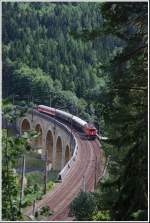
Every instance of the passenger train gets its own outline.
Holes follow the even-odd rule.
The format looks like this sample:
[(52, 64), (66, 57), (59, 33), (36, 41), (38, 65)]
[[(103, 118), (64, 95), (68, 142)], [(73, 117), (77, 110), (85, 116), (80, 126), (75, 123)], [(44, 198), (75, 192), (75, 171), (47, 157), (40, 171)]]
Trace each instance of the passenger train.
[(83, 120), (79, 118), (78, 117), (64, 111), (60, 110), (50, 107), (42, 105), (39, 105), (37, 108), (38, 111), (49, 115), (60, 119), (64, 121), (66, 121), (77, 128), (82, 130), (87, 138), (90, 139), (95, 139), (97, 134), (97, 131), (95, 127), (90, 125), (90, 124)]

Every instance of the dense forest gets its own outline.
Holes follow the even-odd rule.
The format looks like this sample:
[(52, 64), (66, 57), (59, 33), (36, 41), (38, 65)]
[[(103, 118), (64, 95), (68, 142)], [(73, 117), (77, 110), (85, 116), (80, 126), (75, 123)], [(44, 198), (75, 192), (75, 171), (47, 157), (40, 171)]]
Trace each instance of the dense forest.
[[(3, 99), (14, 99), (16, 104), (20, 99), (22, 104), (26, 104), (30, 102), (34, 104), (44, 103), (70, 112), (77, 115), (86, 120), (94, 123), (101, 133), (108, 137), (107, 141), (102, 143), (105, 153), (109, 158), (108, 173), (98, 187), (94, 194), (80, 194), (77, 199), (79, 199), (78, 206), (85, 200), (91, 201), (92, 205), (92, 211), (85, 207), (85, 213), (80, 214), (76, 212), (76, 202), (72, 203), (72, 210), (78, 220), (147, 220), (147, 205), (148, 201), (147, 190), (147, 146), (147, 93), (148, 89), (147, 82), (148, 77), (147, 72), (148, 51), (147, 46), (148, 37), (147, 30), (147, 3), (38, 3), (15, 3), (2, 3), (2, 32), (3, 86)], [(5, 219), (10, 219), (9, 211), (3, 215)], [(8, 194), (4, 192), (4, 198), (7, 199)], [(83, 219), (82, 214), (89, 217)], [(4, 177), (3, 185), (7, 184)], [(8, 201), (5, 205), (8, 209)], [(14, 194), (17, 193), (15, 188)]]
[[(38, 103), (51, 94), (52, 100), (52, 105), (56, 107), (62, 107), (66, 104), (65, 109), (69, 109), (73, 113), (77, 113), (85, 118), (94, 121), (94, 109), (92, 103), (87, 101), (91, 94), (89, 91), (98, 89), (105, 84), (105, 80), (97, 76), (97, 65), (107, 60), (109, 53), (111, 53), (113, 48), (120, 44), (108, 37), (98, 38), (93, 41), (85, 42), (80, 39), (76, 39), (73, 34), (86, 30), (91, 30), (103, 25), (103, 20), (100, 13), (100, 9), (97, 4), (83, 3), (65, 3), (60, 4), (54, 3), (49, 4), (47, 3), (9, 3), (3, 5), (3, 65), (3, 96), (5, 97), (13, 94), (18, 95), (22, 98), (30, 94), (35, 98), (35, 103)], [(37, 101), (38, 98), (42, 98)]]

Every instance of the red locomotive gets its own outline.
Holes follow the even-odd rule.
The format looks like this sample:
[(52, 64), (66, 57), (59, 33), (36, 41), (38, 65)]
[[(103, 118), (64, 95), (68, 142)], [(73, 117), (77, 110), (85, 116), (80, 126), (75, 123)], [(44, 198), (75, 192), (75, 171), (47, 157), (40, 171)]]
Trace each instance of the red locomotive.
[(97, 131), (95, 127), (93, 126), (92, 126), (85, 121), (79, 118), (78, 117), (66, 112), (50, 107), (42, 105), (39, 105), (37, 109), (38, 111), (49, 115), (54, 116), (57, 118), (59, 118), (63, 120), (68, 122), (74, 126), (76, 126), (78, 128), (82, 129), (82, 130), (85, 134), (88, 139), (95, 139), (97, 134)]

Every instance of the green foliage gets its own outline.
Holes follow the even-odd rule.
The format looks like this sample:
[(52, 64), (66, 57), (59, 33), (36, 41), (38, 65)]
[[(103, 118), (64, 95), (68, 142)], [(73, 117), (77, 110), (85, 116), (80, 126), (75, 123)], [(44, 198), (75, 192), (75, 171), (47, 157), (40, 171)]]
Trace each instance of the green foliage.
[(21, 215), (18, 208), (18, 202), (16, 199), (18, 192), (18, 186), (17, 182), (16, 177), (13, 172), (9, 167), (9, 163), (7, 162), (3, 168), (2, 171), (2, 189), (3, 187), (2, 194), (2, 216), (3, 220), (8, 220), (8, 219), (13, 221), (21, 218)]
[(22, 154), (24, 146), (24, 144), (21, 139), (20, 141), (18, 138), (8, 137), (7, 130), (5, 131), (4, 129), (3, 133), (2, 144), (3, 148), (2, 153), (2, 205), (2, 215), (3, 219), (8, 220), (14, 220), (21, 219), (21, 214), (18, 207), (19, 205), (17, 198), (19, 191), (19, 186), (17, 181), (17, 177), (15, 174), (14, 170), (14, 166), (16, 162), (16, 160), (20, 154)]
[[(43, 185), (42, 180), (43, 182), (43, 174), (42, 173), (38, 171), (33, 171), (35, 172), (31, 172), (26, 174), (27, 176), (27, 181), (29, 186), (31, 186), (37, 183), (38, 185), (42, 186)], [(36, 167), (38, 168), (37, 165)], [(32, 166), (33, 168), (33, 165)]]
[[(115, 49), (107, 66), (103, 67), (103, 73), (109, 75), (109, 79), (103, 95), (105, 99), (102, 114), (105, 122), (105, 126), (109, 138), (108, 145), (104, 145), (104, 148), (111, 157), (107, 176), (102, 187), (100, 188), (98, 204), (100, 211), (105, 209), (110, 211), (112, 221), (113, 220), (129, 220), (133, 219), (140, 220), (146, 220), (147, 218), (147, 133), (147, 3), (132, 4), (122, 3), (105, 3), (100, 7), (105, 21), (103, 34), (116, 36), (122, 42), (122, 46)], [(92, 31), (89, 38), (94, 38), (101, 35), (102, 30), (96, 32)], [(134, 214), (141, 210), (142, 210), (144, 214)]]
[(92, 216), (96, 209), (96, 203), (94, 197), (91, 193), (87, 192), (85, 192), (81, 191), (79, 195), (74, 199), (70, 206), (70, 210), (71, 212), (75, 217), (77, 221), (85, 221), (92, 220)]
[[(63, 3), (59, 4), (55, 3), (42, 3), (37, 7), (36, 3), (3, 3), (3, 75), (3, 97), (9, 96), (13, 94), (18, 96), (22, 99), (28, 95), (33, 96), (32, 98), (36, 104), (42, 103), (46, 105), (50, 105), (50, 94), (51, 96), (51, 105), (55, 107), (64, 107), (65, 110), (73, 111), (74, 114), (81, 114), (81, 117), (90, 119), (88, 112), (88, 104), (81, 105), (81, 100), (86, 100), (87, 89), (95, 89), (99, 84), (96, 71), (94, 71), (98, 61), (102, 63), (108, 58), (109, 49), (114, 48), (113, 41), (109, 41), (104, 38), (102, 42), (97, 40), (92, 43), (88, 42), (85, 43), (80, 40), (76, 40), (72, 34), (71, 36), (72, 31), (76, 32), (82, 30), (95, 28), (103, 24), (103, 20), (100, 14), (99, 3), (90, 3), (86, 4), (80, 3)], [(25, 103), (29, 103), (31, 99), (27, 98)], [(94, 115), (90, 120), (95, 121)]]
[(110, 215), (109, 211), (99, 211), (94, 215), (92, 220), (95, 221), (110, 221), (111, 219), (110, 220)]
[(52, 215), (52, 211), (50, 210), (49, 206), (45, 206), (41, 208), (39, 214), (44, 216), (48, 216)]
[[(20, 191), (19, 179), (16, 173), (16, 169), (18, 159), (24, 154), (28, 147), (28, 140), (31, 140), (34, 135), (35, 137), (35, 133), (24, 134), (23, 137), (14, 136), (10, 136), (8, 133), (8, 128), (11, 128), (10, 123), (14, 122), (14, 120), (21, 114), (16, 112), (14, 117), (13, 111), (14, 107), (8, 100), (4, 100), (3, 105), (3, 118), (6, 124), (6, 126), (4, 126), (2, 138), (2, 216), (3, 220), (11, 220), (13, 221), (22, 219), (22, 214), (20, 211), (19, 197)], [(26, 196), (25, 204), (31, 204), (31, 198), (27, 197)]]
[(98, 37), (102, 39), (105, 36), (113, 38), (117, 43), (114, 49), (109, 55), (109, 62), (101, 63), (97, 64), (96, 71), (99, 78), (105, 76), (105, 82), (100, 85), (86, 94), (88, 100), (94, 100), (94, 107), (96, 108), (97, 114), (103, 122), (99, 122), (107, 133), (108, 139), (106, 144), (102, 145), (107, 155), (111, 155), (106, 177), (96, 196), (97, 204), (100, 211), (109, 210), (111, 220), (147, 220), (147, 133), (147, 81), (148, 77), (147, 72), (147, 42), (148, 36), (147, 31), (148, 7), (147, 3), (141, 3), (137, 4), (133, 3), (103, 3), (101, 6), (101, 11), (104, 21), (103, 26), (94, 30), (85, 30), (78, 35), (84, 40), (92, 40)]
[(139, 210), (137, 211), (133, 213), (132, 213), (131, 217), (134, 221), (138, 221), (136, 220), (141, 221), (142, 221), (142, 220), (147, 218), (147, 212), (144, 210)]
[(52, 181), (50, 181), (47, 183), (47, 187), (48, 191), (51, 191), (55, 185), (56, 184)]
[(22, 208), (29, 206), (33, 204), (34, 200), (38, 200), (42, 199), (43, 191), (42, 192), (42, 187), (39, 186), (38, 182), (34, 181), (36, 180), (32, 181), (35, 183), (31, 185), (28, 177), (27, 179), (27, 187), (25, 189), (24, 194), (25, 194), (24, 198), (22, 202)]

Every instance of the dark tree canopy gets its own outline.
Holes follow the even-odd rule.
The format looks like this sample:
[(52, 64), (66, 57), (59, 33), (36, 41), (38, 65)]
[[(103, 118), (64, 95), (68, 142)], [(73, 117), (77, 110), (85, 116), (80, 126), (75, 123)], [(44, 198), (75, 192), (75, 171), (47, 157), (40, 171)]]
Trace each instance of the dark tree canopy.
[[(147, 24), (148, 14), (147, 3), (106, 3), (102, 5), (101, 10), (103, 16), (105, 20), (104, 25), (106, 34), (115, 36), (123, 42), (122, 47), (114, 54), (105, 70), (109, 74), (108, 93), (106, 92), (106, 96), (105, 111), (104, 115), (105, 123), (109, 128), (110, 143), (118, 150), (118, 157), (114, 159), (114, 153), (112, 156), (112, 160), (118, 161), (120, 167), (119, 171), (115, 172), (114, 178), (112, 182), (116, 181), (116, 188), (113, 190), (116, 194), (116, 189), (118, 190), (116, 198), (113, 203), (112, 208), (112, 219), (117, 220), (147, 220), (147, 170), (147, 153), (148, 147), (147, 140), (147, 113), (148, 109), (147, 104), (148, 85), (147, 82), (148, 78), (147, 69), (148, 54), (147, 41)], [(120, 159), (118, 159), (121, 153), (126, 154)], [(120, 173), (116, 179), (117, 173)]]

